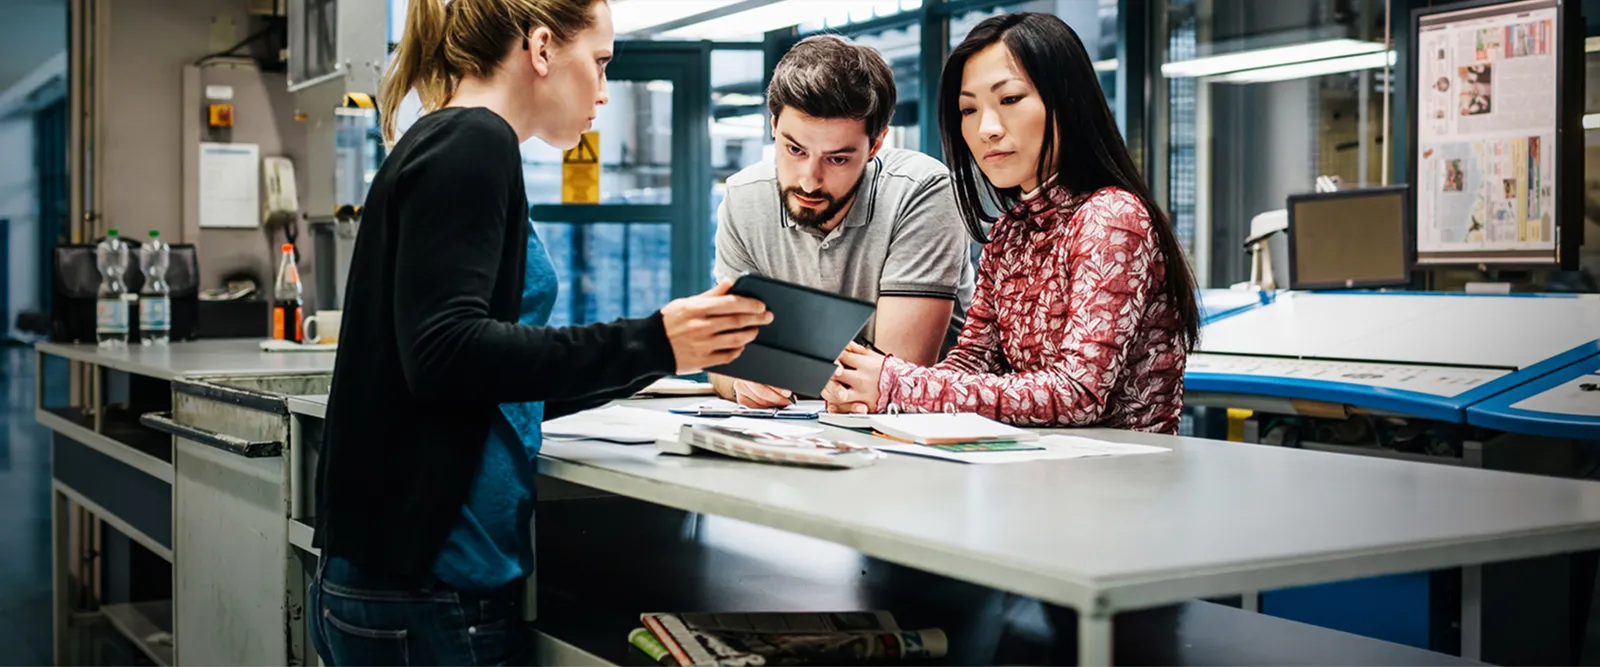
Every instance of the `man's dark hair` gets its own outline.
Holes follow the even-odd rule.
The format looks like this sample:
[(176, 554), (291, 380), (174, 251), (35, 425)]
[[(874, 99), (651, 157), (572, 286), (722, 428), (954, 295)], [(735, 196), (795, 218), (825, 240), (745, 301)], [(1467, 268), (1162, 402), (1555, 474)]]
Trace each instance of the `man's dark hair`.
[(817, 35), (800, 41), (786, 53), (776, 66), (767, 93), (769, 111), (775, 121), (784, 109), (791, 107), (813, 117), (828, 119), (848, 118), (863, 120), (869, 139), (875, 140), (890, 124), (897, 101), (895, 85), (890, 67), (877, 50), (836, 35)]

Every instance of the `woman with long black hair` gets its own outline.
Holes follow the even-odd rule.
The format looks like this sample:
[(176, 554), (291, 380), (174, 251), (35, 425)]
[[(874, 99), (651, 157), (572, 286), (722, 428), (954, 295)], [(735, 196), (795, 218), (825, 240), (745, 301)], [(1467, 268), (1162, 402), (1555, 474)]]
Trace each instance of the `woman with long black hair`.
[[(841, 368), (826, 393), (831, 410), (857, 412), (974, 412), (1023, 426), (1099, 426), (1176, 434), (1181, 409), (1186, 355), (1198, 339), (1199, 320), (1192, 275), (1169, 221), (1152, 198), (1127, 149), (1080, 38), (1061, 19), (1047, 14), (1021, 13), (993, 17), (978, 24), (945, 62), (937, 104), (944, 146), (962, 215), (972, 236), (985, 244), (976, 293), (957, 347), (936, 367), (923, 367), (853, 347), (840, 358)], [(998, 217), (985, 213), (983, 191), (1006, 211)]]

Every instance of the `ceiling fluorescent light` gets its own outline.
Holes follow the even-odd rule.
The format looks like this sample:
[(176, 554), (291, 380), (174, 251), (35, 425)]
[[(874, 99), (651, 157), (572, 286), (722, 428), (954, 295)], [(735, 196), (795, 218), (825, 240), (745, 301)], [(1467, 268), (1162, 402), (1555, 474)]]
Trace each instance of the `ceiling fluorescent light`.
[(1600, 114), (1587, 114), (1582, 117), (1582, 127), (1586, 130), (1600, 129)]
[(868, 3), (861, 0), (781, 0), (772, 4), (757, 7), (741, 12), (663, 32), (660, 36), (675, 39), (693, 39), (720, 40), (760, 34), (772, 30), (786, 28), (826, 17), (835, 17), (834, 22), (846, 20), (869, 10), (885, 16), (890, 8), (898, 12), (899, 6), (895, 0), (872, 0)]
[(1585, 52), (1593, 52), (1600, 51), (1600, 37), (1587, 37), (1585, 41)]
[(1166, 63), (1161, 69), (1163, 75), (1170, 78), (1208, 77), (1256, 69), (1381, 52), (1385, 50), (1381, 43), (1342, 38), (1287, 46), (1264, 48)]
[(1120, 64), (1119, 59), (1115, 58), (1110, 59), (1095, 61), (1092, 64), (1094, 71), (1102, 73), (1109, 72), (1113, 72), (1120, 68)]
[(621, 35), (647, 30), (656, 26), (716, 10), (739, 0), (618, 0), (613, 6), (613, 15), (614, 33)]
[(1384, 53), (1376, 53), (1336, 58), (1242, 71), (1214, 77), (1206, 78), (1210, 82), (1237, 83), (1241, 84), (1283, 81), (1380, 68), (1395, 63), (1395, 52), (1391, 51)]

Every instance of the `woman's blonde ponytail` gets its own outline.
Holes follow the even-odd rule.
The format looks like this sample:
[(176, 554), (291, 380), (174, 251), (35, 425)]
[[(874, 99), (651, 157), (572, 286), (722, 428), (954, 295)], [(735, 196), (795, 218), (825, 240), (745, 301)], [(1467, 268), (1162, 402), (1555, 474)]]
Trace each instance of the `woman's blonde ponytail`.
[(533, 26), (549, 27), (557, 43), (563, 43), (594, 23), (593, 5), (606, 0), (409, 0), (406, 25), (379, 93), (382, 132), (386, 142), (394, 144), (397, 132), (396, 115), (402, 101), (411, 90), (416, 90), (424, 113), (434, 111), (449, 103), (461, 76), (489, 77), (510, 50)]
[(396, 118), (401, 102), (411, 90), (416, 89), (424, 111), (436, 110), (447, 103), (453, 91), (454, 83), (446, 55), (446, 0), (409, 0), (405, 29), (396, 48), (394, 59), (381, 85), (379, 100), (382, 133), (386, 142), (394, 144), (397, 133)]

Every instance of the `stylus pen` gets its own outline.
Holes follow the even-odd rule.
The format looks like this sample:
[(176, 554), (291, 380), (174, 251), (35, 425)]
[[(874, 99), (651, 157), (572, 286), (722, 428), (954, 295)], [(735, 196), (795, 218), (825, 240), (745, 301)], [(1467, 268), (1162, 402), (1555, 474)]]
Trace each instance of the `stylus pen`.
[(852, 342), (854, 342), (865, 347), (876, 354), (887, 357), (889, 355), (878, 348), (871, 342), (858, 338)]

